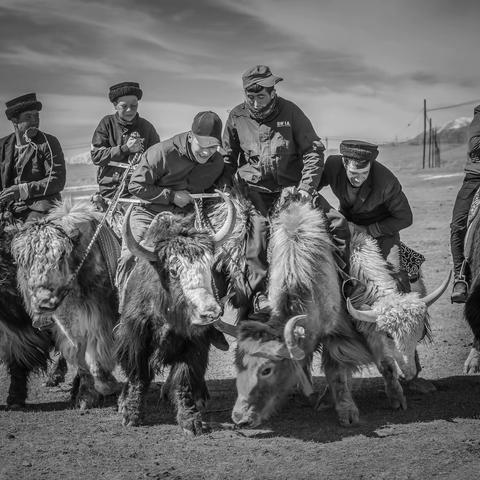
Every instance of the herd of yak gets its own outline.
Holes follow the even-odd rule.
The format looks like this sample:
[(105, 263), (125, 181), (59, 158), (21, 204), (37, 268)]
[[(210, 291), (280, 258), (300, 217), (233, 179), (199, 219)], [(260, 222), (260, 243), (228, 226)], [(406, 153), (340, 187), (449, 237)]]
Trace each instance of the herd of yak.
[[(313, 354), (320, 353), (329, 395), (342, 426), (359, 422), (359, 413), (350, 390), (351, 374), (365, 365), (375, 364), (383, 377), (388, 400), (393, 408), (407, 408), (402, 383), (414, 380), (418, 374), (417, 343), (429, 336), (428, 306), (440, 297), (449, 283), (449, 274), (438, 288), (427, 295), (422, 277), (411, 285), (411, 292), (403, 292), (395, 277), (400, 266), (384, 261), (374, 239), (363, 233), (354, 235), (350, 247), (350, 273), (355, 288), (344, 286), (335, 259), (335, 252), (323, 214), (293, 192), (283, 196), (271, 219), (268, 296), (270, 309), (265, 317), (230, 324), (221, 320), (226, 301), (239, 310), (247, 303), (245, 245), (254, 209), (238, 189), (206, 207), (201, 215), (178, 216), (167, 212), (157, 215), (141, 244), (134, 240), (129, 225), (130, 208), (123, 221), (123, 240), (136, 258), (120, 301), (114, 282), (116, 264), (120, 251), (120, 240), (91, 204), (63, 201), (44, 219), (19, 225), (0, 225), (0, 359), (6, 364), (11, 380), (6, 405), (13, 409), (25, 406), (28, 377), (33, 372), (46, 370), (52, 351), (57, 350), (75, 372), (71, 393), (72, 405), (82, 409), (96, 407), (105, 395), (119, 393), (118, 406), (124, 425), (139, 425), (145, 420), (146, 394), (155, 374), (170, 367), (161, 394), (174, 404), (178, 424), (186, 434), (201, 434), (207, 427), (201, 416), (209, 397), (205, 377), (210, 347), (221, 332), (236, 337), (235, 357), (237, 397), (231, 416), (236, 425), (256, 427), (277, 411), (293, 393), (300, 391), (317, 407), (321, 397), (313, 392), (311, 370)], [(480, 288), (474, 285), (465, 312), (474, 332), (474, 344), (466, 365), (471, 372), (480, 372)], [(122, 388), (112, 373), (118, 363), (127, 379)], [(472, 260), (472, 271), (480, 271), (480, 255)]]

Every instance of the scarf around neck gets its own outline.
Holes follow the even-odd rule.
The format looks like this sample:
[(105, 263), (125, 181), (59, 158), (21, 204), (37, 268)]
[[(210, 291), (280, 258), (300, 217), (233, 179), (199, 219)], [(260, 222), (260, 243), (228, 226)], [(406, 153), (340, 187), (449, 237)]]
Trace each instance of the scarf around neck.
[(270, 104), (260, 111), (257, 111), (253, 109), (248, 102), (245, 101), (245, 105), (249, 113), (250, 117), (259, 122), (263, 122), (267, 121), (272, 118), (278, 113), (279, 109), (279, 103), (278, 98), (276, 95)]

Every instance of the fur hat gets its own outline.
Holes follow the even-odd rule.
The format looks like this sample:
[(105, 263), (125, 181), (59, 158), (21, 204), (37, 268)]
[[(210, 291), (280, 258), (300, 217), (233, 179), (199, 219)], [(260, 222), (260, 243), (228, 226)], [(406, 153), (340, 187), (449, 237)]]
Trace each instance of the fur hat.
[(140, 88), (139, 83), (133, 82), (121, 82), (123, 83), (116, 84), (110, 87), (109, 92), (109, 99), (113, 104), (120, 96), (132, 95), (136, 96), (140, 101), (143, 95), (143, 91)]
[(23, 112), (31, 110), (42, 111), (42, 103), (37, 100), (35, 93), (29, 93), (18, 97), (6, 102), (6, 108), (5, 113), (8, 120), (11, 120), (16, 117)]
[(356, 168), (365, 168), (368, 164), (376, 159), (378, 155), (378, 146), (368, 142), (357, 140), (345, 140), (341, 142), (339, 150), (342, 155)]

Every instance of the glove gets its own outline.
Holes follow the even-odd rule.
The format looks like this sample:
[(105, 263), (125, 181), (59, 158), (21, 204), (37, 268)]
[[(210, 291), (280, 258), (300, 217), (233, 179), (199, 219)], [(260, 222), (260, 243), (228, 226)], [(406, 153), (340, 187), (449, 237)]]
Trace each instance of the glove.
[(192, 198), (188, 192), (184, 190), (180, 190), (182, 191), (176, 191), (174, 195), (173, 202), (178, 207), (182, 208), (192, 201)]
[(0, 205), (4, 205), (13, 202), (18, 201), (20, 198), (20, 189), (19, 185), (14, 185), (12, 186), (7, 188), (0, 192)]

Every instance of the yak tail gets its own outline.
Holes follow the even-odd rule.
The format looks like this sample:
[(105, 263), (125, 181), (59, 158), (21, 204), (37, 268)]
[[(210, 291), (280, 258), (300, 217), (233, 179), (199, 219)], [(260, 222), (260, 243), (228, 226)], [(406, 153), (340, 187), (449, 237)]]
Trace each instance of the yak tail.
[(122, 317), (116, 333), (116, 358), (129, 380), (147, 380), (151, 378), (153, 374), (152, 367), (150, 360), (152, 355), (152, 338), (154, 334), (150, 319), (140, 319), (137, 317)]
[(464, 308), (464, 314), (467, 321), (476, 339), (480, 339), (480, 281), (476, 281), (472, 288)]

